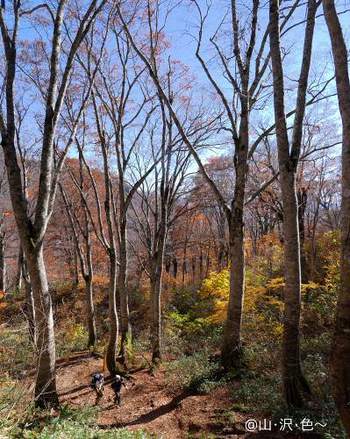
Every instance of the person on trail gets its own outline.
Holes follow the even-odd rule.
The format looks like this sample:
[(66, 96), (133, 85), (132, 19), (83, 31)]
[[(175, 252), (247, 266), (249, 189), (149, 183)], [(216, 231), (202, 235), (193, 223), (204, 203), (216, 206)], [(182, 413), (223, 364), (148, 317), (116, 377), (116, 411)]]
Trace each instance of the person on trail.
[(112, 381), (111, 385), (112, 389), (113, 390), (115, 395), (114, 400), (114, 404), (118, 404), (119, 407), (121, 404), (121, 389), (122, 385), (126, 387), (126, 385), (122, 377), (121, 376), (116, 374), (117, 375), (112, 376)]
[(91, 386), (94, 390), (96, 394), (96, 400), (95, 404), (99, 404), (98, 403), (103, 396), (104, 390), (104, 375), (101, 373), (94, 373), (92, 376), (91, 382)]

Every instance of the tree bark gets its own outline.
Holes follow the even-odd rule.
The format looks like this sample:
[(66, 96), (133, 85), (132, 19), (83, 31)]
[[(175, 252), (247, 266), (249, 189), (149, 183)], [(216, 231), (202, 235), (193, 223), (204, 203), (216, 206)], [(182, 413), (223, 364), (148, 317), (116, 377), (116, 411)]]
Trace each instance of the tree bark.
[(29, 278), (30, 277), (26, 275), (24, 278), (25, 288), (25, 312), (28, 324), (28, 330), (30, 339), (35, 347), (37, 349), (37, 338), (36, 323), (34, 299), (32, 288)]
[(129, 322), (129, 301), (127, 285), (127, 234), (126, 217), (126, 213), (120, 220), (120, 241), (119, 258), (118, 285), (118, 289), (120, 304), (121, 328), (121, 338), (120, 355), (122, 363), (125, 363), (126, 357), (126, 348), (131, 336), (131, 330)]
[(155, 269), (151, 279), (151, 333), (152, 357), (152, 362), (155, 363), (159, 362), (161, 359), (161, 347), (162, 343), (161, 324), (161, 301), (162, 279), (162, 269), (159, 265)]
[(15, 283), (15, 287), (17, 291), (20, 291), (22, 287), (23, 271), (24, 258), (22, 246), (20, 246), (17, 261), (17, 270)]
[[(231, 263), (230, 270), (230, 291), (228, 307), (227, 318), (225, 325), (222, 349), (221, 353), (223, 366), (228, 370), (231, 368), (240, 368), (242, 359), (241, 330), (245, 281), (244, 229), (243, 219), (245, 192), (247, 173), (247, 162), (249, 139), (249, 125), (248, 108), (249, 102), (247, 97), (241, 98), (242, 108), (239, 139), (235, 146), (235, 154), (234, 161), (236, 176), (234, 195), (230, 211), (226, 211), (229, 228), (229, 234), (230, 256)], [(248, 90), (247, 83), (244, 89)]]
[(112, 248), (109, 251), (110, 274), (109, 297), (109, 316), (110, 324), (109, 339), (106, 354), (106, 364), (108, 369), (111, 374), (117, 373), (116, 361), (117, 345), (119, 333), (119, 323), (118, 319), (116, 299), (117, 287), (117, 261), (116, 256)]
[(157, 251), (155, 252), (153, 260), (151, 263), (152, 268), (151, 281), (151, 307), (152, 311), (151, 332), (152, 356), (152, 362), (156, 363), (161, 360), (162, 348), (161, 303), (163, 266), (166, 237), (166, 228), (165, 224), (166, 220), (166, 215), (164, 218), (164, 223), (161, 225)]
[(49, 292), (45, 265), (44, 262), (42, 245), (35, 249), (31, 250), (28, 244), (25, 249), (26, 257), (34, 298), (34, 306), (36, 321), (37, 349), (38, 355), (37, 377), (35, 388), (35, 397), (36, 405), (42, 408), (58, 407), (58, 396), (56, 390), (55, 361), (55, 345), (52, 300)]
[(298, 206), (296, 187), (296, 174), (299, 157), (302, 134), (302, 127), (305, 111), (305, 101), (312, 49), (313, 33), (317, 6), (315, 0), (309, 0), (302, 61), (297, 96), (297, 108), (294, 122), (291, 149), (288, 137), (284, 100), (284, 81), (280, 42), (279, 15), (279, 0), (270, 0), (270, 21), (269, 25), (270, 43), (270, 49), (272, 65), (274, 98), (274, 106), (279, 167), (283, 209), (284, 261), (285, 284), (284, 291), (284, 328), (282, 358), (282, 370), (285, 399), (289, 406), (300, 407), (304, 404), (301, 392), (310, 393), (309, 387), (302, 373), (300, 357), (300, 329), (301, 295), (300, 237), (299, 233)]
[(350, 436), (350, 372), (349, 368), (350, 360), (350, 84), (348, 66), (348, 54), (342, 30), (333, 0), (323, 0), (323, 7), (331, 42), (334, 61), (338, 100), (343, 129), (342, 144), (342, 192), (341, 215), (341, 252), (340, 275), (340, 289), (337, 307), (334, 339), (331, 360), (331, 373), (334, 398), (348, 436)]
[(84, 278), (85, 282), (85, 290), (87, 314), (88, 341), (88, 348), (92, 348), (95, 346), (97, 337), (95, 316), (95, 312), (93, 296), (93, 281), (92, 283), (93, 276), (90, 274)]
[(298, 209), (298, 218), (299, 228), (300, 242), (301, 276), (301, 280), (304, 285), (308, 282), (309, 272), (308, 267), (308, 263), (305, 252), (305, 214), (307, 203), (307, 191), (303, 188), (297, 191)]

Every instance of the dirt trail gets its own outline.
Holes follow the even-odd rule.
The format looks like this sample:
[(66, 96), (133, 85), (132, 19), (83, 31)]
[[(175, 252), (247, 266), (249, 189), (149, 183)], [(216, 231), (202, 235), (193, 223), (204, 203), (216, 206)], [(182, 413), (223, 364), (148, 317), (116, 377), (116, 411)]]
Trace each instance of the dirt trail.
[[(141, 370), (131, 374), (132, 379), (127, 383), (127, 388), (122, 387), (122, 407), (116, 407), (113, 403), (113, 393), (109, 384), (106, 384), (104, 397), (99, 404), (99, 412), (98, 423), (99, 427), (104, 429), (126, 427), (131, 430), (143, 429), (167, 439), (187, 438), (189, 434), (193, 437), (205, 437), (204, 433), (210, 433), (211, 437), (242, 438), (245, 430), (235, 431), (226, 427), (223, 417), (230, 404), (228, 389), (218, 389), (209, 395), (191, 395), (185, 392), (178, 394), (171, 393), (166, 386), (164, 372), (159, 371), (152, 377), (147, 370)], [(61, 403), (66, 402), (73, 406), (91, 406), (95, 404), (95, 393), (89, 388), (90, 374), (101, 370), (101, 359), (91, 358), (83, 358), (80, 362), (76, 361), (59, 367), (57, 380)]]
[[(244, 425), (246, 420), (255, 416), (232, 412), (228, 388), (220, 388), (207, 395), (192, 395), (185, 392), (176, 394), (170, 390), (165, 378), (164, 371), (160, 370), (153, 376), (149, 374), (148, 370), (143, 369), (132, 373), (126, 388), (122, 387), (122, 403), (121, 407), (114, 406), (113, 395), (107, 375), (104, 396), (99, 405), (98, 426), (102, 429), (127, 428), (131, 430), (146, 430), (157, 438), (172, 439), (200, 438), (243, 439), (253, 438), (270, 439), (286, 438), (295, 439), (320, 439), (321, 435), (314, 433), (293, 433), (287, 434), (275, 432), (246, 433)], [(91, 374), (100, 371), (102, 367), (102, 359), (82, 353), (58, 363), (57, 382), (61, 403), (67, 403), (74, 407), (91, 406), (95, 405), (95, 394), (89, 386)]]

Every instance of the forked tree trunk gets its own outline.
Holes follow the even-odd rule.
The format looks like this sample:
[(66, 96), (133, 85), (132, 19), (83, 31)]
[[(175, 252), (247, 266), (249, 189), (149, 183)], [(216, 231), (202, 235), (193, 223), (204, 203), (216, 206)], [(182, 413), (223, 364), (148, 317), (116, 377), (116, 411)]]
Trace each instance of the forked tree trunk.
[(342, 120), (343, 135), (342, 156), (342, 193), (341, 216), (341, 258), (340, 269), (341, 283), (337, 306), (335, 330), (331, 362), (331, 373), (334, 398), (341, 417), (342, 422), (347, 432), (347, 436), (350, 437), (350, 310), (350, 84), (348, 66), (348, 54), (341, 26), (337, 14), (333, 0), (323, 0), (324, 13), (331, 40), (335, 69), (339, 108)]
[(57, 407), (59, 403), (56, 388), (55, 363), (55, 348), (54, 327), (52, 301), (48, 286), (46, 270), (44, 262), (42, 244), (39, 248), (31, 250), (27, 244), (25, 252), (27, 264), (33, 292), (36, 322), (37, 344), (37, 353), (38, 357), (37, 362), (37, 376), (35, 390), (35, 400), (38, 407), (44, 408)]
[(117, 286), (117, 262), (116, 257), (112, 249), (109, 251), (110, 269), (110, 274), (109, 297), (109, 318), (110, 324), (109, 339), (107, 347), (106, 356), (106, 365), (108, 369), (111, 374), (115, 374), (117, 372), (116, 361), (117, 347), (119, 332), (119, 324), (118, 317), (116, 300)]

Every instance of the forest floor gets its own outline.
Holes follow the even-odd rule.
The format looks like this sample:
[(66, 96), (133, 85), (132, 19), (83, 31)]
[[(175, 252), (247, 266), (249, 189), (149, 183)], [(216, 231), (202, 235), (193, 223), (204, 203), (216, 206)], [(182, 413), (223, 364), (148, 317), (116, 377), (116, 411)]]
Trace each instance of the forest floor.
[[(199, 431), (202, 436), (206, 433), (221, 437), (227, 437), (235, 432), (228, 429), (220, 419), (221, 415), (229, 408), (230, 402), (227, 389), (222, 388), (215, 390), (211, 395), (192, 395), (186, 392), (176, 394), (168, 389), (163, 371), (161, 369), (151, 375), (148, 369), (143, 369), (130, 372), (130, 378), (122, 389), (122, 403), (120, 408), (113, 403), (113, 394), (107, 375), (104, 396), (98, 405), (98, 425), (100, 429), (125, 428), (132, 430), (142, 429), (159, 436), (174, 439), (187, 437), (191, 433), (195, 436)], [(57, 381), (61, 402), (77, 407), (93, 406), (95, 402), (95, 394), (89, 386), (91, 373), (101, 371), (102, 359), (86, 358), (79, 361), (74, 361), (60, 366)], [(244, 421), (241, 428), (240, 434), (244, 434)]]
[[(295, 434), (285, 435), (269, 432), (255, 434), (245, 432), (245, 420), (255, 417), (245, 413), (232, 413), (229, 389), (223, 387), (219, 388), (206, 395), (195, 395), (188, 392), (180, 392), (176, 393), (169, 388), (164, 371), (160, 368), (152, 376), (147, 369), (130, 370), (130, 378), (127, 382), (127, 387), (122, 387), (122, 403), (121, 408), (113, 404), (113, 394), (107, 375), (104, 396), (98, 405), (98, 415), (97, 422), (100, 429), (126, 428), (130, 430), (144, 430), (158, 437), (169, 439), (188, 438), (254, 438), (258, 436), (271, 439), (281, 437), (302, 438), (300, 437), (317, 438), (322, 437), (315, 434)], [(95, 405), (95, 394), (90, 387), (91, 374), (102, 370), (102, 359), (83, 355), (72, 358), (58, 365), (58, 373), (57, 382), (61, 402), (75, 408), (84, 408)]]

